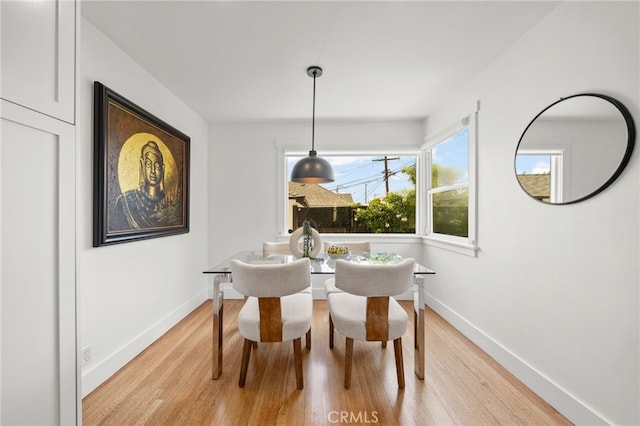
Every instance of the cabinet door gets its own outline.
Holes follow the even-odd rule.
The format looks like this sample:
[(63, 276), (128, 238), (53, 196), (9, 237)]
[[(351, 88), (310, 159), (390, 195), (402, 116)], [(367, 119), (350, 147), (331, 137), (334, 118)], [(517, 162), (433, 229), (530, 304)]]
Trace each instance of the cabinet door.
[(76, 424), (78, 419), (78, 376), (76, 341), (75, 226), (75, 126), (3, 101), (0, 123), (0, 303), (0, 333), (2, 352), (0, 368), (1, 395), (0, 425), (40, 425)]
[(75, 43), (75, 1), (65, 0), (46, 0), (42, 1), (0, 1), (1, 31), (1, 82), (0, 86), (1, 98), (70, 123), (74, 122)]

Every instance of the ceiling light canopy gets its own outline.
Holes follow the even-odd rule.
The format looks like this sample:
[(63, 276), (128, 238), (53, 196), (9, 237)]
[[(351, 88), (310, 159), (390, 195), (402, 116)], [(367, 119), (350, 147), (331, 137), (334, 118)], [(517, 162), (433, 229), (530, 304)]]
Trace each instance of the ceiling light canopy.
[(312, 144), (309, 156), (304, 158), (297, 162), (293, 168), (291, 175), (291, 181), (301, 183), (327, 183), (335, 181), (332, 168), (328, 161), (318, 156), (315, 150), (315, 104), (316, 78), (322, 75), (322, 68), (315, 66), (310, 66), (307, 70), (307, 74), (313, 78), (313, 104), (312, 127)]

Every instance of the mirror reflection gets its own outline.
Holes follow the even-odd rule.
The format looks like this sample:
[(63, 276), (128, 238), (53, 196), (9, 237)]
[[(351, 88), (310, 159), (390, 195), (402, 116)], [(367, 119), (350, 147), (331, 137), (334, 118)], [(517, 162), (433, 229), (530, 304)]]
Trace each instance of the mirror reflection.
[(590, 198), (603, 190), (617, 178), (628, 162), (633, 148), (635, 137), (634, 123), (628, 110), (618, 101), (605, 95), (593, 94), (580, 94), (561, 99), (545, 109), (535, 117), (525, 130), (518, 145), (515, 160), (515, 170), (519, 185), (532, 197), (542, 202), (552, 204), (570, 204)]

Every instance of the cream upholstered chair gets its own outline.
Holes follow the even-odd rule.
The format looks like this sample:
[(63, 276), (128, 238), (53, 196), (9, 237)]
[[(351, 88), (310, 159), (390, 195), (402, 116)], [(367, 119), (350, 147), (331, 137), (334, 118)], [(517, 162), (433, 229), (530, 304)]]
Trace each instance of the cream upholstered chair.
[(394, 264), (376, 265), (355, 264), (342, 260), (336, 260), (335, 277), (336, 287), (342, 291), (328, 294), (328, 302), (330, 317), (330, 348), (333, 348), (334, 328), (346, 337), (344, 388), (350, 387), (353, 352), (353, 340), (379, 341), (384, 342), (393, 339), (398, 383), (399, 389), (405, 386), (401, 337), (406, 331), (408, 320), (408, 314), (392, 296), (402, 293), (412, 286), (415, 260), (410, 258)]
[[(371, 245), (370, 241), (363, 241), (359, 242), (324, 242), (325, 250), (332, 246), (340, 246), (347, 247), (350, 253), (371, 253)], [(327, 295), (332, 292), (340, 291), (335, 286), (335, 278), (332, 277), (325, 281), (324, 285), (325, 291)]]
[[(268, 242), (263, 242), (263, 255), (267, 256), (272, 255), (292, 255), (289, 242), (270, 242), (266, 241)], [(310, 285), (307, 289), (303, 290), (305, 292), (312, 293), (311, 287)]]
[(311, 344), (312, 298), (311, 293), (305, 291), (310, 285), (310, 263), (308, 258), (303, 258), (287, 264), (254, 265), (235, 260), (230, 261), (234, 288), (241, 293), (248, 296), (237, 317), (239, 331), (244, 340), (239, 386), (244, 388), (252, 346), (257, 342), (278, 342), (293, 341), (297, 389), (303, 389), (303, 381), (301, 343), (301, 337), (306, 334), (306, 345), (309, 350)]
[(286, 242), (263, 242), (263, 252), (266, 254), (291, 254), (290, 246), (288, 241)]

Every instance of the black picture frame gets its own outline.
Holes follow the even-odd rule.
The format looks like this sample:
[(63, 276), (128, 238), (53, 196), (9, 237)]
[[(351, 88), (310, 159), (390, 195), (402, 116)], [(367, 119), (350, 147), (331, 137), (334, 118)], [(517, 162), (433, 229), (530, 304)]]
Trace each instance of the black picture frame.
[(190, 165), (190, 138), (186, 135), (96, 80), (94, 86), (94, 183), (93, 192), (94, 222), (93, 245), (95, 247), (180, 234), (189, 232), (189, 187)]

